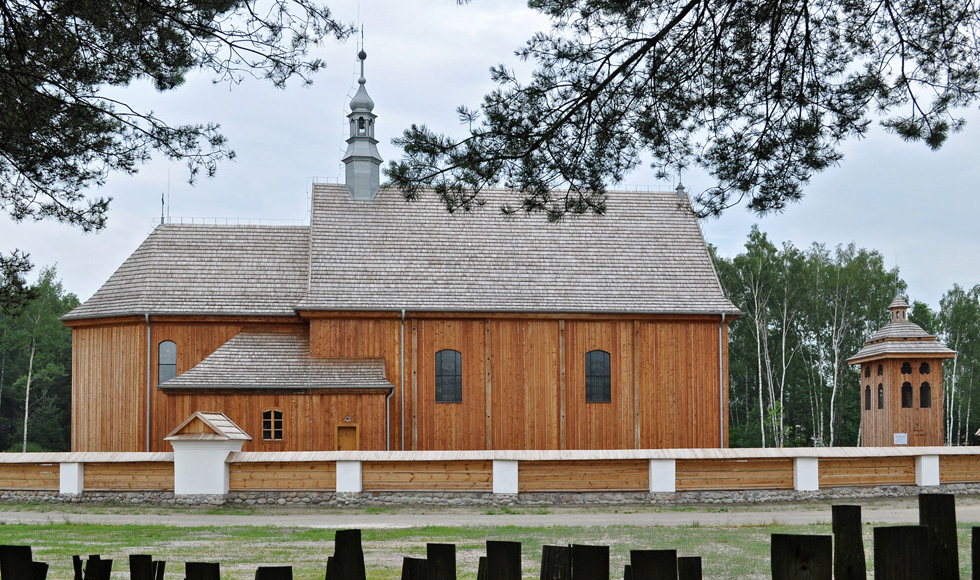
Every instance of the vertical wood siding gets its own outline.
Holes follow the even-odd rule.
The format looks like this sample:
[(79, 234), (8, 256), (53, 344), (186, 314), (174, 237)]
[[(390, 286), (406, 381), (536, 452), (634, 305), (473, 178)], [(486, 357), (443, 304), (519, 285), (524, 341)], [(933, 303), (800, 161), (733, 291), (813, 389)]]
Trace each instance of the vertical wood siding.
[[(419, 352), (416, 372), (418, 384), (417, 416), (418, 448), (426, 450), (474, 450), (486, 448), (486, 363), (485, 359), (486, 321), (481, 320), (419, 320), (418, 325), (418, 336)], [(462, 403), (435, 403), (435, 353), (447, 349), (460, 351), (462, 362)]]
[[(719, 393), (718, 319), (623, 319), (535, 317), (464, 318), (451, 316), (407, 317), (405, 324), (405, 426), (401, 429), (401, 317), (368, 314), (363, 317), (342, 316), (309, 320), (313, 357), (383, 357), (388, 381), (397, 387), (390, 404), (391, 449), (405, 448), (422, 450), (691, 448), (724, 446), (720, 431), (727, 428), (727, 393)], [(253, 437), (245, 451), (335, 450), (338, 424), (357, 425), (360, 449), (386, 449), (385, 395), (367, 394), (214, 392), (166, 394), (156, 388), (158, 344), (167, 339), (177, 343), (177, 373), (193, 367), (241, 330), (248, 322), (170, 321), (153, 323), (150, 349), (151, 409), (151, 451), (170, 451), (164, 437), (194, 411), (222, 411)], [(145, 450), (146, 324), (138, 323), (74, 328), (73, 451), (141, 451)], [(435, 403), (434, 372), (435, 353), (446, 348), (463, 354), (463, 403)], [(611, 353), (611, 403), (585, 403), (585, 353), (594, 350)], [(272, 408), (284, 413), (286, 439), (282, 442), (261, 442), (261, 412)], [(939, 409), (939, 385), (934, 386), (934, 408)], [(264, 321), (264, 326), (291, 326)]]
[[(567, 449), (621, 449), (633, 447), (633, 325), (631, 321), (622, 322), (566, 321), (566, 408)], [(611, 391), (611, 403), (587, 403), (585, 392), (585, 354), (594, 350), (601, 350), (610, 353)]]
[[(727, 383), (720, 394), (718, 359), (718, 322), (643, 322), (639, 325), (637, 357), (640, 396), (641, 448), (719, 448), (728, 442), (721, 440), (721, 419), (727, 430)], [(724, 404), (719, 410), (720, 397)], [(719, 418), (719, 411), (725, 414)]]
[[(943, 391), (942, 384), (942, 359), (916, 358), (895, 358), (870, 361), (861, 366), (860, 403), (862, 423), (862, 446), (893, 446), (895, 433), (907, 433), (909, 446), (941, 446), (944, 442), (944, 428), (942, 420)], [(923, 382), (929, 382), (931, 389), (931, 408), (920, 408), (920, 387)], [(913, 395), (912, 408), (902, 408), (902, 384), (907, 381), (912, 385)], [(884, 388), (884, 408), (879, 410), (877, 406), (877, 387), (880, 382)], [(866, 385), (871, 387), (871, 410), (865, 409), (864, 395)], [(911, 365), (912, 373), (903, 375), (900, 369), (905, 361)], [(919, 372), (922, 362), (930, 364), (930, 373), (924, 374)], [(864, 377), (865, 367), (871, 367), (871, 377)], [(880, 363), (883, 368), (883, 376), (877, 376), (877, 368)]]
[(146, 383), (146, 328), (144, 324), (131, 324), (73, 328), (72, 365), (72, 451), (145, 451)]
[[(402, 449), (402, 435), (399, 430), (401, 414), (402, 389), (401, 382), (401, 319), (397, 318), (345, 319), (314, 319), (310, 321), (311, 344), (312, 356), (317, 357), (340, 358), (352, 357), (356, 358), (371, 357), (383, 358), (385, 363), (386, 380), (396, 387), (391, 399), (391, 449)], [(408, 351), (411, 344), (411, 334), (410, 321), (406, 321), (406, 361), (410, 361)], [(406, 403), (410, 402), (410, 397), (406, 397)]]

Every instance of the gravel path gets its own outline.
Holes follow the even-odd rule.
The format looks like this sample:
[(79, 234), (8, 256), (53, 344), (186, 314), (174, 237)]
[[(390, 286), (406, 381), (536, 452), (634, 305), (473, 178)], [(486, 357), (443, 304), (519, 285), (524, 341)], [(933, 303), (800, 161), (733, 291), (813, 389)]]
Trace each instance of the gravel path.
[[(598, 527), (627, 525), (679, 527), (696, 525), (707, 526), (741, 526), (777, 523), (795, 525), (831, 522), (830, 504), (803, 503), (738, 506), (703, 506), (670, 508), (628, 507), (522, 509), (487, 508), (457, 509), (393, 508), (376, 511), (307, 508), (303, 509), (262, 508), (247, 514), (216, 514), (196, 509), (141, 512), (136, 507), (130, 514), (124, 509), (112, 510), (120, 513), (99, 513), (96, 508), (87, 507), (74, 511), (71, 505), (51, 511), (7, 511), (9, 504), (0, 513), (0, 524), (84, 523), (118, 525), (163, 525), (179, 527), (202, 526), (282, 526), (312, 528), (401, 528), (431, 526), (471, 527), (490, 526), (575, 526)], [(918, 524), (916, 499), (868, 502), (862, 505), (862, 520), (869, 524)], [(957, 496), (957, 520), (961, 523), (980, 523), (980, 497)]]

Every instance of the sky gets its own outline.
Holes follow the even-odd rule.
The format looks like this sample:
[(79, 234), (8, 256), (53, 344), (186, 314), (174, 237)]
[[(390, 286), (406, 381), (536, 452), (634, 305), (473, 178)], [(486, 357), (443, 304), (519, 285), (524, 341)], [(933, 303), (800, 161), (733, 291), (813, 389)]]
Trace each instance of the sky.
[[(238, 157), (219, 166), (216, 176), (188, 185), (186, 167), (157, 156), (134, 176), (114, 175), (91, 195), (112, 197), (107, 229), (94, 235), (50, 221), (17, 223), (0, 215), (0, 250), (19, 248), (29, 253), (36, 269), (54, 264), (65, 288), (84, 301), (95, 292), (161, 221), (161, 194), (169, 201), (164, 211), (173, 220), (231, 223), (306, 224), (313, 181), (343, 182), (341, 161), (347, 135), (346, 107), (358, 84), (357, 40), (344, 43), (331, 40), (314, 50), (328, 65), (308, 87), (297, 81), (281, 91), (260, 80), (246, 79), (239, 85), (215, 84), (207, 72), (192, 73), (184, 87), (160, 94), (144, 83), (118, 92), (138, 109), (155, 113), (173, 124), (218, 122)], [(818, 242), (831, 247), (851, 243), (881, 252), (888, 268), (897, 266), (908, 285), (908, 297), (938, 307), (941, 296), (955, 284), (967, 287), (980, 283), (980, 195), (980, 111), (966, 111), (967, 127), (936, 152), (875, 129), (865, 138), (844, 143), (842, 163), (817, 175), (806, 188), (804, 199), (783, 212), (759, 217), (737, 206), (718, 218), (701, 222), (706, 240), (730, 258), (741, 251), (751, 226), (756, 223), (776, 243), (790, 242), (801, 249)], [(512, 55), (534, 32), (548, 29), (550, 21), (518, 0), (476, 1), (459, 7), (453, 0), (372, 0), (359, 3), (327, 0), (338, 19), (364, 25), (367, 89), (376, 105), (378, 147), (385, 161), (401, 156), (390, 142), (412, 123), (423, 123), (437, 131), (463, 135), (455, 111), (460, 104), (478, 108), (483, 95), (493, 88), (488, 69), (502, 62), (526, 78), (532, 67)], [(658, 180), (653, 170), (644, 167), (627, 176), (618, 189), (674, 189), (677, 180)], [(709, 177), (692, 173), (682, 178), (689, 192), (710, 187)]]

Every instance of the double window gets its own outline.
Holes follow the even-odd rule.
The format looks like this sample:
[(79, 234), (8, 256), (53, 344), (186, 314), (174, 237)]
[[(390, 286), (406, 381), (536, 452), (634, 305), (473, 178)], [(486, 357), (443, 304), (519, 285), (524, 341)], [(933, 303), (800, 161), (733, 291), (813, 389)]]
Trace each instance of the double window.
[(158, 384), (162, 384), (176, 377), (177, 357), (177, 346), (175, 342), (167, 340), (159, 343), (158, 348)]
[(437, 352), (435, 356), (435, 402), (440, 403), (462, 403), (462, 370), (461, 353), (454, 350), (448, 349)]
[(262, 441), (283, 441), (283, 415), (282, 411), (275, 409), (269, 409), (262, 412)]
[(611, 402), (611, 380), (610, 353), (600, 350), (593, 350), (585, 354), (586, 403), (606, 403)]

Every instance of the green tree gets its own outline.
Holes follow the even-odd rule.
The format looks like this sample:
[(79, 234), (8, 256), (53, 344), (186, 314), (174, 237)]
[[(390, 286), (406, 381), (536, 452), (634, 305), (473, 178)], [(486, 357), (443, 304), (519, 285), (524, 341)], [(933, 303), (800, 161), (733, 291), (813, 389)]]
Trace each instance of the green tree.
[(976, 381), (980, 379), (980, 308), (980, 284), (968, 290), (955, 283), (953, 288), (946, 293), (940, 301), (939, 324), (940, 331), (939, 335), (945, 345), (957, 352), (955, 358), (944, 365), (944, 411), (946, 439), (948, 444), (961, 444), (970, 440), (971, 426), (976, 426), (980, 422), (970, 417), (974, 410), (973, 401), (976, 394)]
[(729, 343), (731, 442), (733, 446), (854, 445), (859, 441), (860, 410), (859, 376), (845, 361), (862, 346), (864, 341), (886, 321), (885, 307), (904, 286), (896, 270), (885, 270), (882, 255), (850, 245), (830, 249), (818, 243), (802, 251), (787, 242), (779, 249), (756, 227), (751, 228), (744, 251), (730, 260), (716, 258), (716, 264), (724, 289), (743, 315), (732, 324)]
[(324, 63), (308, 56), (308, 50), (329, 35), (342, 39), (351, 33), (351, 28), (335, 21), (327, 8), (309, 0), (274, 0), (263, 6), (252, 0), (7, 0), (0, 7), (0, 136), (0, 204), (15, 220), (51, 218), (89, 230), (103, 228), (109, 199), (85, 197), (87, 187), (102, 183), (110, 172), (134, 173), (154, 150), (171, 159), (187, 161), (192, 179), (201, 171), (213, 175), (217, 162), (234, 155), (215, 124), (175, 125), (110, 96), (106, 89), (148, 80), (160, 92), (178, 88), (192, 69), (212, 70), (217, 81), (239, 83), (244, 75), (261, 77), (282, 88), (292, 76), (307, 81)]
[(68, 450), (70, 446), (71, 365), (71, 331), (61, 323), (60, 317), (79, 304), (75, 295), (65, 292), (58, 278), (54, 267), (41, 269), (39, 278), (32, 288), (35, 297), (16, 315), (0, 317), (0, 417), (3, 423), (0, 433), (0, 449), (15, 448), (25, 452), (32, 442), (36, 448), (48, 450)]
[(801, 198), (810, 176), (841, 161), (840, 141), (863, 135), (874, 117), (902, 139), (921, 141), (934, 150), (963, 125), (956, 111), (976, 101), (980, 87), (980, 52), (975, 47), (980, 31), (980, 4), (967, 0), (924, 2), (920, 0), (811, 0), (806, 2), (690, 0), (530, 0), (529, 5), (552, 18), (552, 30), (534, 35), (516, 54), (537, 64), (532, 77), (524, 82), (502, 64), (490, 70), (498, 88), (486, 96), (478, 111), (459, 107), (460, 118), (470, 129), (460, 138), (435, 133), (423, 125), (412, 125), (395, 143), (404, 149), (403, 159), (389, 163), (385, 173), (410, 199), (421, 194), (423, 187), (434, 187), (451, 211), (481, 203), (480, 188), (504, 183), (520, 191), (520, 200), (504, 210), (543, 211), (553, 220), (570, 214), (605, 211), (605, 185), (618, 182), (645, 158), (665, 174), (700, 166), (717, 182), (694, 197), (698, 214), (717, 214), (741, 202), (758, 212), (776, 211)]

